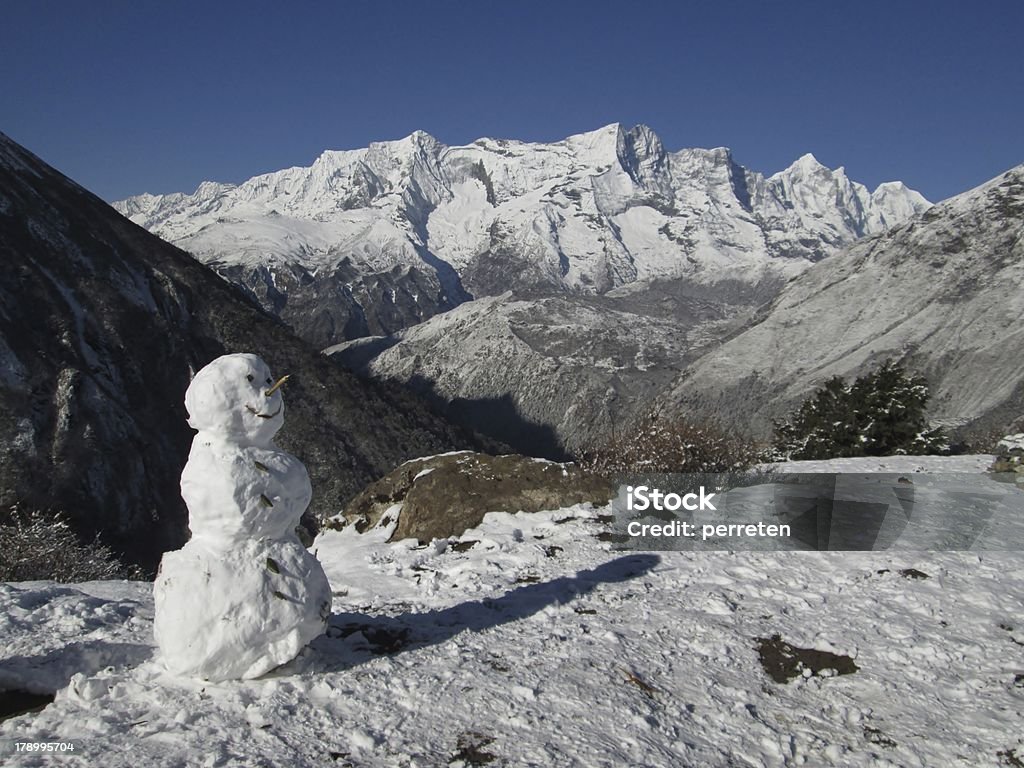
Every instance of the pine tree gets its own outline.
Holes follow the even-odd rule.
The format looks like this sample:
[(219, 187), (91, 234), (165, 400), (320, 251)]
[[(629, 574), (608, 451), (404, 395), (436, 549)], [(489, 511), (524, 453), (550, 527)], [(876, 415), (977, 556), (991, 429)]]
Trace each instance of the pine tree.
[(925, 416), (925, 407), (929, 398), (927, 382), (921, 375), (910, 375), (896, 362), (887, 360), (874, 371), (858, 378), (849, 386), (839, 377), (831, 378), (785, 422), (776, 423), (775, 451), (791, 459), (818, 459), (844, 457), (942, 453), (948, 449), (948, 441), (941, 429), (929, 429)]

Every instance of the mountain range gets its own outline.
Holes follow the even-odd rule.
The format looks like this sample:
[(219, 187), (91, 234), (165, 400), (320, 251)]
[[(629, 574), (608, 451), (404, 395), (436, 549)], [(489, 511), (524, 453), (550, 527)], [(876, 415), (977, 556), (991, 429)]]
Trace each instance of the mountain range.
[(203, 182), (193, 194), (141, 195), (114, 203), (122, 214), (198, 258), (244, 289), (309, 342), (322, 347), (365, 336), (391, 334), (468, 301), (511, 291), (601, 295), (630, 284), (682, 280), (716, 296), (740, 289), (765, 301), (790, 278), (854, 240), (883, 230), (928, 208), (928, 200), (899, 182), (884, 183), (872, 191), (807, 155), (770, 177), (738, 166), (727, 148), (667, 151), (651, 128), (614, 124), (548, 144), (488, 139), (450, 148), (424, 132), (362, 149), (324, 152), (312, 165), (257, 176), (237, 185)]
[(328, 356), (363, 376), (412, 388), (444, 416), (530, 454), (560, 457), (584, 452), (653, 408), (726, 423), (753, 437), (767, 437), (771, 424), (827, 376), (858, 374), (887, 356), (903, 360), (934, 382), (933, 416), (952, 427), (999, 425), (1020, 414), (1022, 373), (1013, 362), (1020, 312), (1019, 169), (936, 207), (898, 181), (871, 191), (806, 154), (785, 170), (768, 177), (738, 166), (727, 149), (666, 151), (650, 128), (613, 125), (547, 145), (484, 138), (464, 147), (447, 147), (423, 132), (357, 150), (324, 152), (312, 166), (257, 176), (237, 186), (204, 182), (193, 195), (139, 196), (114, 204), (118, 211), (186, 249)]
[(450, 418), (499, 437), (523, 451), (555, 456), (584, 453), (652, 411), (719, 423), (757, 441), (771, 436), (772, 425), (832, 375), (853, 378), (890, 357), (925, 375), (931, 386), (930, 418), (972, 442), (983, 440), (989, 431), (1004, 429), (1024, 412), (1024, 244), (1023, 166), (877, 234), (867, 236), (800, 272), (767, 302), (757, 289), (716, 291), (684, 279), (629, 284), (596, 297), (564, 293), (533, 296), (509, 293), (469, 303), (388, 337), (356, 340), (327, 348), (326, 353), (364, 375), (409, 385), (438, 402)]

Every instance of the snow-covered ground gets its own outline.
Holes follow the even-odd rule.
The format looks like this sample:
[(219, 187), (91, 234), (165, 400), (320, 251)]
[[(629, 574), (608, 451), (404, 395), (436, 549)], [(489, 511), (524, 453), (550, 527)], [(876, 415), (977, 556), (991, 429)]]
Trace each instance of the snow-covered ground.
[[(41, 712), (0, 721), (0, 739), (76, 741), (74, 757), (7, 753), (3, 765), (441, 766), (445, 765), (544, 766), (996, 766), (1024, 758), (1024, 561), (1016, 541), (1001, 552), (620, 552), (601, 538), (604, 510), (583, 506), (531, 515), (496, 513), (455, 542), (419, 547), (408, 541), (388, 544), (387, 533), (324, 532), (315, 545), (336, 594), (329, 631), (291, 663), (258, 680), (212, 684), (172, 678), (152, 661), (152, 604), (150, 584), (101, 582), (70, 586), (41, 583), (0, 584), (0, 687), (57, 691), (56, 700)], [(778, 634), (789, 644), (851, 656), (858, 670), (838, 676), (812, 675), (775, 683), (759, 663), (758, 640)], [(954, 469), (932, 459), (910, 458), (820, 464), (819, 471), (973, 471), (988, 465), (982, 457)], [(1024, 492), (1005, 483), (999, 490), (1019, 495), (1024, 516)]]

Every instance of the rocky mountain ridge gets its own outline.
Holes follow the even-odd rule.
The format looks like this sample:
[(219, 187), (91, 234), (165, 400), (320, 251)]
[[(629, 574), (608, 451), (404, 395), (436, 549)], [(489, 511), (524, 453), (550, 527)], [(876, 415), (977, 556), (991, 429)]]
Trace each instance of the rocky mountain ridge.
[(548, 144), (486, 139), (450, 148), (422, 131), (397, 141), (375, 143), (364, 149), (324, 152), (312, 165), (257, 176), (239, 185), (204, 182), (193, 194), (141, 195), (114, 203), (122, 214), (189, 252), (247, 291), (319, 347), (366, 335), (387, 335), (472, 299), (524, 290), (598, 295), (635, 282), (682, 279), (705, 287), (736, 280), (772, 295), (790, 277), (859, 237), (878, 232), (927, 208), (928, 201), (899, 182), (883, 183), (874, 192), (807, 155), (770, 177), (738, 166), (727, 148), (667, 151), (651, 128), (614, 124)]
[(326, 355), (363, 376), (404, 384), (435, 404), (450, 420), (478, 430), (529, 455), (563, 459), (598, 444), (642, 414), (654, 400), (710, 344), (740, 330), (757, 305), (755, 294), (735, 292), (726, 300), (703, 297), (700, 291), (677, 280), (626, 286), (603, 295), (507, 293), (475, 300), (390, 336), (361, 338), (325, 349)]

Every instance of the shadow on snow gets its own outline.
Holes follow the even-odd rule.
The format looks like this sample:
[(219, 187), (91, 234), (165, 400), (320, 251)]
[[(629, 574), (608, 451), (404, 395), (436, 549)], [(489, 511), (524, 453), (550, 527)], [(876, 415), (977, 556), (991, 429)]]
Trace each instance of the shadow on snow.
[(593, 591), (601, 585), (624, 581), (641, 576), (654, 568), (661, 561), (657, 555), (639, 554), (619, 558), (592, 569), (578, 572), (575, 577), (560, 577), (547, 582), (526, 584), (498, 597), (466, 602), (448, 608), (419, 613), (411, 612), (396, 616), (368, 616), (354, 613), (332, 614), (326, 633), (311, 643), (312, 654), (280, 668), (277, 674), (295, 674), (297, 665), (304, 667), (303, 672), (324, 672), (337, 671), (359, 665), (379, 655), (390, 655), (442, 643), (465, 631), (480, 632), (508, 623), (530, 617), (550, 606), (566, 604)]

